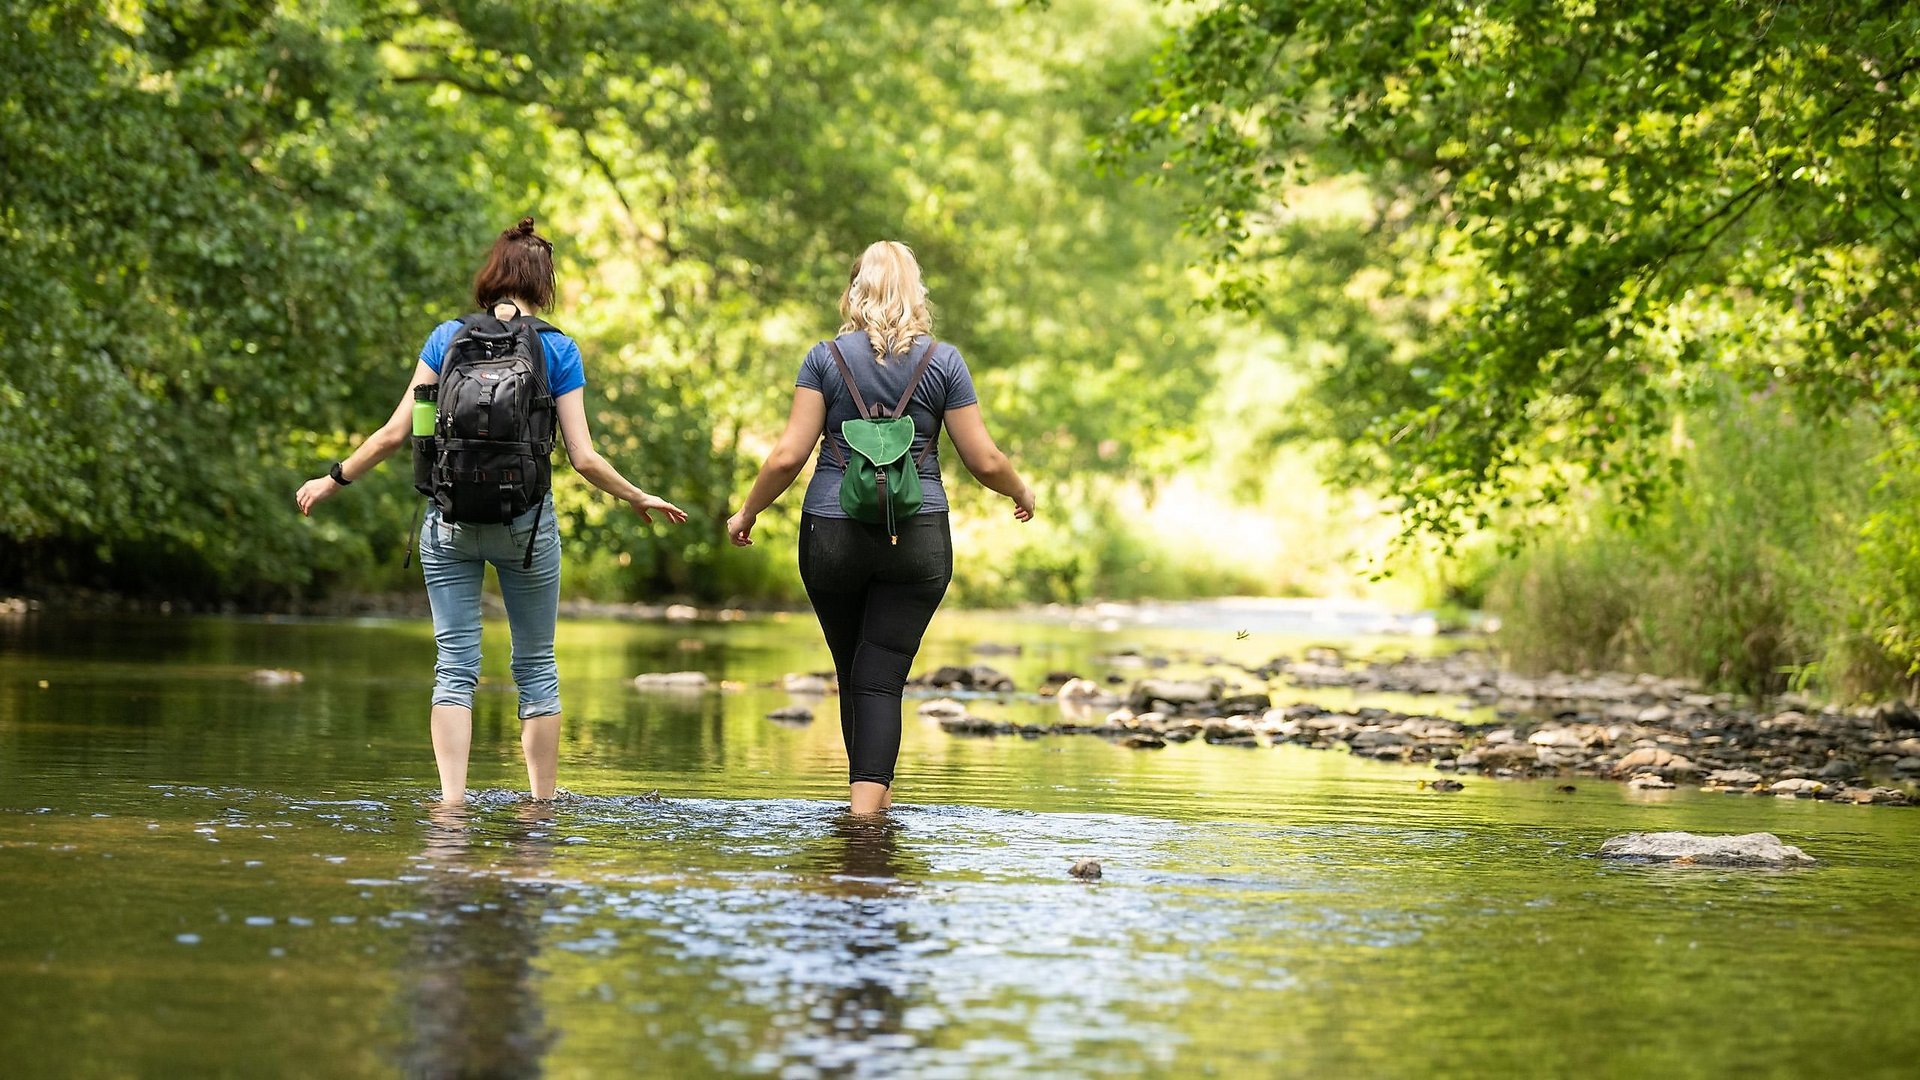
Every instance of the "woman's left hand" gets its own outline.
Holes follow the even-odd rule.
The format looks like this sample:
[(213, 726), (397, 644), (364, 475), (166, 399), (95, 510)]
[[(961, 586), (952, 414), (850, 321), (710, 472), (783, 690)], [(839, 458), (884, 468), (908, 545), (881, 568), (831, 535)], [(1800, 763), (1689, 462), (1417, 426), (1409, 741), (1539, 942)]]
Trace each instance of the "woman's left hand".
[(648, 523), (652, 522), (651, 512), (661, 512), (669, 521), (676, 524), (685, 522), (688, 515), (677, 506), (658, 497), (642, 491), (628, 501), (633, 510), (641, 517), (642, 521)]
[(299, 509), (303, 516), (309, 516), (314, 506), (337, 493), (342, 488), (329, 476), (323, 476), (308, 481), (299, 488), (296, 494), (296, 501)]
[(731, 516), (727, 521), (726, 530), (728, 537), (736, 547), (752, 546), (751, 533), (758, 515), (747, 514), (744, 510)]

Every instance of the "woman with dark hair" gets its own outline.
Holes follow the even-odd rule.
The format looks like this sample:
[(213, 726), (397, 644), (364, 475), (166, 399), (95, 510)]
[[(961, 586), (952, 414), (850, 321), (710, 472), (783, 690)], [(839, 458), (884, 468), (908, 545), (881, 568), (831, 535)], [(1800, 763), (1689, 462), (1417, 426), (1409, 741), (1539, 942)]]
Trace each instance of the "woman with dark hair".
[[(438, 458), (416, 470), (417, 486), (432, 493), (418, 542), (438, 647), (430, 725), (444, 803), (464, 802), (472, 722), (472, 702), (481, 660), (481, 585), (487, 563), (496, 570), (511, 630), (513, 675), (518, 689), (523, 748), (533, 797), (550, 800), (555, 791), (561, 708), (554, 650), (562, 551), (547, 480), (555, 419), (574, 469), (600, 490), (629, 504), (644, 522), (658, 512), (675, 524), (687, 520), (684, 511), (630, 483), (593, 448), (586, 412), (583, 362), (576, 342), (536, 317), (552, 305), (556, 283), (551, 244), (528, 217), (500, 235), (473, 283), (477, 314), (443, 323), (426, 339), (407, 391), (388, 422), (327, 474), (301, 486), (296, 501), (304, 516), (407, 444), (411, 433), (430, 439)], [(430, 435), (414, 425), (415, 410), (442, 391)], [(529, 438), (507, 443), (486, 428), (489, 423)], [(479, 431), (449, 426), (479, 414)], [(524, 415), (515, 416), (515, 400), (529, 403)]]
[[(995, 444), (983, 420), (968, 367), (956, 348), (931, 338), (932, 318), (919, 266), (907, 245), (883, 240), (868, 247), (854, 265), (840, 305), (843, 322), (837, 338), (816, 344), (800, 366), (788, 425), (726, 530), (735, 546), (748, 546), (757, 517), (792, 484), (818, 442), (822, 448), (804, 501), (798, 555), (801, 579), (824, 632), (840, 684), (842, 733), (849, 756), (850, 808), (857, 815), (889, 808), (901, 734), (903, 689), (921, 640), (952, 578), (952, 543), (937, 447), (939, 430), (944, 424), (964, 465), (981, 484), (1013, 501), (1015, 518), (1027, 522), (1034, 514), (1034, 493)], [(888, 511), (880, 523), (854, 519), (843, 480), (861, 448), (847, 439), (858, 423), (876, 419), (901, 425), (894, 451), (921, 496), (902, 521)]]

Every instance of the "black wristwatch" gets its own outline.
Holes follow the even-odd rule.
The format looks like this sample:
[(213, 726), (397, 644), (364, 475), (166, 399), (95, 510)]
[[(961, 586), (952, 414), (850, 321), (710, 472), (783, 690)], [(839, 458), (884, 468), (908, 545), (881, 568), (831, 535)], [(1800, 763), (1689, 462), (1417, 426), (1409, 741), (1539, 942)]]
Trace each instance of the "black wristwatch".
[(341, 462), (337, 461), (331, 465), (328, 475), (336, 484), (344, 487), (353, 483), (344, 476)]

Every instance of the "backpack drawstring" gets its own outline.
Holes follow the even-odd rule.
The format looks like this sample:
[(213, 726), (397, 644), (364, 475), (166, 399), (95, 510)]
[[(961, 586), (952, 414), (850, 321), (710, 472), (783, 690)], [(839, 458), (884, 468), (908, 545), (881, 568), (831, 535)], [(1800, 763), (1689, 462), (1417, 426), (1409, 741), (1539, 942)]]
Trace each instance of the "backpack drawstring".
[(891, 545), (897, 545), (898, 541), (894, 505), (887, 489), (885, 467), (878, 467), (876, 471), (876, 490), (878, 501), (884, 509), (885, 522)]

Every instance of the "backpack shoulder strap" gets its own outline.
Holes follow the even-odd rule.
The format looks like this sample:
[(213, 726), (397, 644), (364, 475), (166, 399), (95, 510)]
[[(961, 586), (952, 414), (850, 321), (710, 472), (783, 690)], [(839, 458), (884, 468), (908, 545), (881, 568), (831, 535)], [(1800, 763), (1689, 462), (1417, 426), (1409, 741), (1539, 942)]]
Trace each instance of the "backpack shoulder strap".
[(892, 413), (893, 418), (903, 416), (917, 387), (923, 379), (930, 367), (938, 344), (937, 340), (930, 338), (928, 346), (919, 361)]
[(870, 417), (870, 412), (851, 369), (835, 340), (826, 342), (844, 383), (852, 396), (860, 417), (864, 419)]
[(549, 331), (561, 333), (557, 328), (534, 316), (523, 315), (516, 318), (511, 325), (515, 330), (524, 329), (528, 336), (530, 359), (537, 361), (540, 392), (548, 403), (552, 403), (550, 364), (541, 334)]

